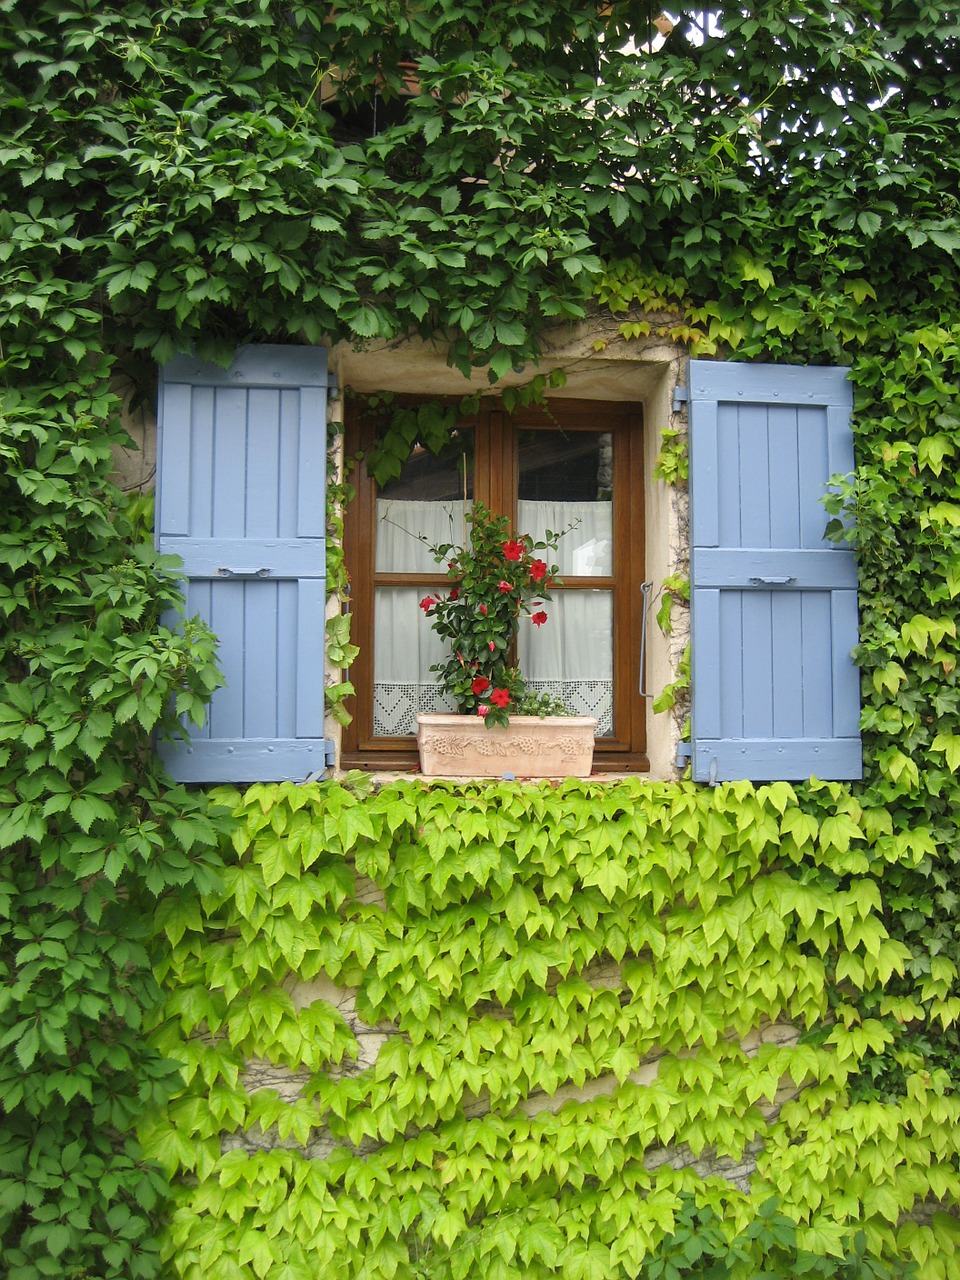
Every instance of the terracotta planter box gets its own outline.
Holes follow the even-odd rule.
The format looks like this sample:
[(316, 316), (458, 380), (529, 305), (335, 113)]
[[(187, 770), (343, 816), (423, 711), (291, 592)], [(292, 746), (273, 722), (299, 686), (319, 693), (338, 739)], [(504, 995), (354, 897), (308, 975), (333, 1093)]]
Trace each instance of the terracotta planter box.
[(518, 777), (588, 777), (592, 767), (597, 718), (587, 716), (549, 717), (512, 716), (508, 727), (495, 726), (488, 729), (479, 716), (450, 713), (423, 713), (417, 715), (417, 738), (422, 772), (425, 776), (480, 777), (501, 777), (508, 772)]

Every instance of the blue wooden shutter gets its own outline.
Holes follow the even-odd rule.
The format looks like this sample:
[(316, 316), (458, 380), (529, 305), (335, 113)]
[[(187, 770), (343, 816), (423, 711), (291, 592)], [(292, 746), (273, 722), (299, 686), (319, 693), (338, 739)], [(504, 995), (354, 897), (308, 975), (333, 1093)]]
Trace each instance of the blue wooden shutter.
[(821, 500), (830, 475), (852, 472), (851, 391), (844, 369), (690, 361), (689, 372), (691, 512), (692, 694), (692, 765), (696, 781), (861, 778), (859, 675), (850, 655), (858, 637), (856, 564), (853, 549), (823, 540), (828, 517)]
[(161, 371), (159, 413), (157, 530), (159, 551), (183, 558), (188, 617), (199, 613), (216, 632), (226, 685), (215, 693), (202, 729), (191, 728), (189, 742), (161, 746), (164, 762), (177, 780), (198, 782), (299, 780), (324, 767), (325, 486), (327, 361), (323, 349), (267, 345), (240, 348), (228, 370), (187, 357), (175, 357)]

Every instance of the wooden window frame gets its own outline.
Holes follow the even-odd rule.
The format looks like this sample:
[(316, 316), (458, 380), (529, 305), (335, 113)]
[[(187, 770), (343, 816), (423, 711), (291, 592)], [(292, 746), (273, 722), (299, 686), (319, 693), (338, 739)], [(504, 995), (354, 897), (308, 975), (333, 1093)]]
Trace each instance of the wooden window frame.
[[(614, 433), (614, 571), (610, 578), (564, 576), (565, 589), (609, 589), (615, 592), (613, 650), (615, 723), (620, 735), (596, 738), (594, 772), (645, 772), (650, 768), (646, 750), (646, 706), (640, 694), (640, 645), (643, 619), (644, 489), (642, 407), (639, 403), (565, 399), (553, 399), (548, 407), (532, 406), (507, 412), (500, 401), (485, 402), (478, 414), (463, 418), (463, 425), (477, 429), (474, 462), (474, 494), (496, 511), (516, 511), (517, 472), (514, 431), (523, 428), (587, 430)], [(341, 761), (344, 768), (393, 771), (413, 770), (419, 760), (414, 737), (374, 737), (372, 733), (373, 702), (374, 598), (377, 585), (447, 586), (445, 574), (375, 574), (376, 486), (362, 461), (375, 439), (376, 417), (355, 401), (347, 403), (345, 429), (347, 454), (361, 457), (352, 480), (357, 492), (345, 515), (344, 554), (351, 585), (352, 639), (361, 650), (348, 675), (358, 693), (346, 702), (354, 720), (344, 729)], [(404, 403), (417, 404), (415, 398), (403, 397)]]

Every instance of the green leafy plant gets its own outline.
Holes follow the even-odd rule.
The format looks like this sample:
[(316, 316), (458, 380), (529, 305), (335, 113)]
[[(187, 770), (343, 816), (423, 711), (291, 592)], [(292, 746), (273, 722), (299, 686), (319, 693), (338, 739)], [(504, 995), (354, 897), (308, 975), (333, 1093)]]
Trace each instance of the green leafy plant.
[(666, 428), (661, 431), (661, 446), (654, 469), (654, 474), (669, 484), (685, 483), (689, 477), (689, 465), (686, 436), (674, 428)]
[[(743, 1237), (775, 1194), (762, 1263), (835, 1276), (905, 1264), (943, 1280), (956, 1256), (960, 926), (960, 690), (957, 686), (960, 329), (956, 326), (959, 77), (955, 23), (943, 6), (805, 4), (802, 21), (773, 0), (682, 14), (664, 39), (637, 4), (466, 0), (426, 5), (189, 0), (162, 13), (144, 1), (4, 0), (0, 230), (0, 513), (0, 1099), (0, 1244), (10, 1277), (311, 1277), (324, 1268), (349, 1276), (632, 1279), (649, 1266), (752, 1272), (759, 1252)], [(226, 362), (238, 340), (366, 343), (417, 334), (442, 340), (456, 369), (498, 380), (541, 355), (545, 329), (591, 317), (608, 357), (622, 344), (679, 344), (709, 356), (851, 365), (856, 392), (857, 469), (848, 493), (858, 528), (865, 781), (860, 787), (543, 786), (255, 788), (217, 800), (164, 779), (150, 742), (177, 709), (199, 716), (216, 675), (210, 634), (161, 621), (179, 602), (170, 567), (130, 550), (149, 520), (109, 486), (109, 446), (130, 447), (118, 426), (117, 376), (133, 376), (148, 399), (156, 362), (181, 349)], [(355, 985), (362, 1016), (398, 1026), (376, 1063), (352, 1070), (353, 1032), (334, 1011), (296, 1007), (287, 988), (302, 974)], [(682, 1162), (647, 1167), (667, 1146), (737, 1158), (763, 1136), (750, 1198)], [(376, 109), (388, 69), (413, 58), (423, 90), (390, 115)], [(296, 1102), (242, 1083), (251, 1056), (299, 1073)], [(806, 1030), (804, 1042), (743, 1052), (730, 1036), (787, 1019)], [(618, 1081), (614, 1099), (522, 1110), (589, 1079)], [(638, 1086), (628, 1076), (647, 1051), (659, 1053), (656, 1081)], [(324, 69), (339, 67), (350, 90), (333, 103), (323, 93)], [(331, 592), (347, 586), (332, 538)], [(587, 980), (622, 964), (616, 991)], [(778, 1105), (781, 1079), (803, 1091)]]
[[(565, 1258), (598, 1277), (767, 1275), (877, 1278), (938, 1275), (937, 1259), (953, 1256), (957, 1221), (941, 1204), (960, 1190), (960, 1094), (948, 1073), (905, 1055), (902, 1089), (882, 1100), (860, 1083), (894, 1046), (900, 1019), (923, 1017), (890, 987), (909, 976), (910, 948), (892, 936), (884, 887), (892, 872), (918, 866), (935, 848), (929, 829), (893, 830), (885, 806), (865, 807), (840, 784), (700, 786), (633, 779), (536, 784), (377, 782), (359, 775), (343, 783), (259, 785), (217, 795), (235, 814), (221, 886), (197, 903), (170, 898), (155, 915), (153, 949), (166, 1000), (149, 1018), (156, 1050), (182, 1063), (181, 1096), (144, 1114), (140, 1130), (145, 1149), (174, 1178), (176, 1200), (163, 1248), (175, 1272), (189, 1278), (196, 1250), (214, 1248), (223, 1271), (303, 1270), (333, 1251), (340, 1274), (360, 1279), (373, 1267), (465, 1278), (510, 1253), (528, 1275), (547, 1280)], [(931, 1009), (954, 976), (945, 962), (925, 985)], [(270, 1088), (244, 1073), (249, 1060), (268, 1065)]]
[(679, 574), (672, 574), (665, 577), (662, 583), (662, 599), (656, 615), (657, 623), (664, 635), (670, 635), (673, 631), (672, 610), (675, 603), (684, 604), (689, 604), (690, 594), (690, 587), (689, 578)]
[(527, 618), (536, 629), (549, 621), (544, 605), (550, 600), (549, 588), (557, 581), (558, 565), (546, 562), (537, 553), (555, 551), (562, 533), (547, 531), (544, 540), (534, 541), (530, 535), (512, 533), (508, 517), (494, 515), (479, 501), (466, 513), (470, 536), (463, 546), (444, 544), (430, 548), (438, 564), (444, 564), (451, 586), (444, 596), (425, 595), (419, 604), (435, 632), (449, 647), (448, 659), (431, 667), (441, 688), (455, 703), (460, 713), (477, 713), (490, 725), (508, 723), (509, 715), (528, 694), (524, 679), (512, 661), (521, 618)]
[(546, 691), (539, 691), (527, 690), (516, 700), (515, 713), (519, 715), (543, 717), (554, 716), (566, 716), (572, 714), (564, 701), (560, 698)]

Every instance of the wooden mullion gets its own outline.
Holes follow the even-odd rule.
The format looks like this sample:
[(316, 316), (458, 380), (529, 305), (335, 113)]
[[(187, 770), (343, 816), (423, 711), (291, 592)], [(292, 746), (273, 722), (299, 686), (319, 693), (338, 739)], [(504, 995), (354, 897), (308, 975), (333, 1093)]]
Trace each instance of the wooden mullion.
[(487, 478), (488, 504), (494, 513), (505, 515), (510, 519), (511, 527), (515, 528), (516, 512), (516, 492), (514, 427), (507, 415), (499, 407), (488, 410), (487, 423), (490, 443), (489, 472)]
[(628, 440), (621, 428), (613, 428), (613, 539), (614, 553), (613, 576), (615, 585), (613, 589), (613, 724), (615, 741), (633, 744), (635, 727), (632, 703), (630, 674), (633, 663), (632, 617), (630, 608), (629, 575), (632, 560), (629, 523), (630, 461)]
[(418, 573), (380, 572), (372, 575), (374, 587), (385, 586), (421, 586), (442, 587), (450, 584), (450, 579), (444, 573)]
[[(633, 603), (634, 627), (642, 628), (647, 601), (640, 589), (642, 582), (646, 579), (645, 512), (646, 495), (644, 469), (644, 424), (641, 416), (640, 421), (635, 421), (628, 433), (628, 443), (631, 456), (631, 475), (638, 479), (631, 486), (630, 498), (632, 510), (630, 523), (635, 541), (632, 563), (632, 576), (631, 591)], [(647, 701), (640, 696), (638, 687), (634, 686), (634, 699), (637, 728), (634, 739), (638, 750), (645, 752), (647, 747)], [(652, 613), (647, 619), (647, 626), (656, 625)]]
[[(367, 474), (365, 461), (360, 461), (355, 479), (355, 494), (349, 519), (344, 522), (344, 560), (350, 584), (350, 607), (353, 614), (351, 639), (361, 650), (350, 668), (350, 678), (357, 693), (346, 702), (353, 719), (344, 729), (343, 744), (345, 752), (356, 749), (360, 737), (372, 735), (373, 715), (373, 653), (374, 577), (370, 570), (374, 562), (376, 523), (376, 502), (375, 483)], [(373, 442), (374, 428), (369, 418), (360, 415), (357, 434), (364, 459)]]

